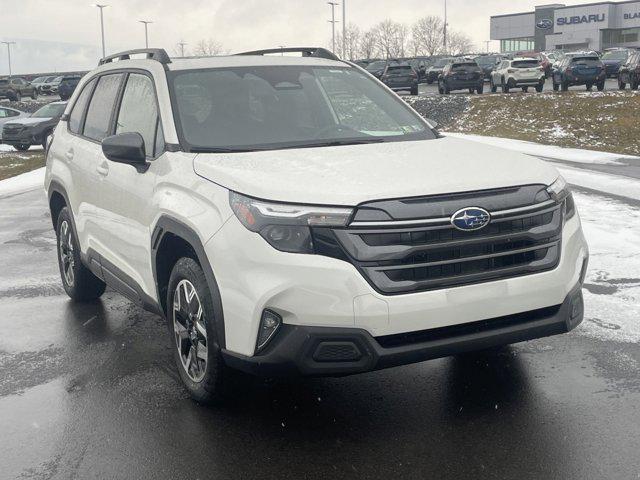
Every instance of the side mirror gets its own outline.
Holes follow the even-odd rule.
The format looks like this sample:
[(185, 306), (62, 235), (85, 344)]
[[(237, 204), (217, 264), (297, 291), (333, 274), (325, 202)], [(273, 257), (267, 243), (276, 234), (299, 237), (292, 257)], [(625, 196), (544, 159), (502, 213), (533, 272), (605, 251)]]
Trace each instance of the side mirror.
[(102, 142), (102, 150), (106, 158), (114, 162), (121, 163), (130, 164), (134, 166), (140, 166), (146, 164), (146, 156), (144, 140), (140, 133), (123, 133), (105, 138)]
[(433, 130), (437, 130), (439, 126), (437, 121), (433, 120), (428, 118), (426, 118), (427, 123), (430, 125)]

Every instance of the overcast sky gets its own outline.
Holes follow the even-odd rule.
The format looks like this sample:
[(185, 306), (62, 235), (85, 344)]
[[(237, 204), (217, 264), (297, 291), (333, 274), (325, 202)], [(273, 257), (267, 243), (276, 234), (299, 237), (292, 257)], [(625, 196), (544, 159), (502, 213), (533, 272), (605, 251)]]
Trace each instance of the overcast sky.
[[(110, 5), (105, 11), (106, 53), (144, 46), (144, 26), (136, 21), (142, 19), (155, 21), (150, 27), (150, 46), (166, 48), (171, 55), (175, 53), (175, 45), (182, 39), (192, 46), (201, 39), (214, 38), (232, 52), (283, 45), (328, 45), (331, 37), (330, 8), (324, 0), (101, 0)], [(18, 43), (12, 47), (12, 63), (14, 73), (56, 70), (87, 69), (94, 67), (100, 51), (99, 10), (90, 6), (93, 0), (0, 0), (0, 40), (14, 40)], [(463, 31), (472, 37), (478, 48), (486, 48), (484, 41), (489, 39), (489, 15), (526, 11), (543, 2), (520, 0), (448, 0), (450, 29)], [(347, 23), (354, 22), (364, 30), (387, 18), (408, 23), (425, 15), (443, 15), (443, 0), (347, 0)], [(0, 44), (0, 74), (8, 74), (6, 46)], [(340, 20), (341, 6), (335, 16)], [(499, 48), (496, 41), (492, 48)]]

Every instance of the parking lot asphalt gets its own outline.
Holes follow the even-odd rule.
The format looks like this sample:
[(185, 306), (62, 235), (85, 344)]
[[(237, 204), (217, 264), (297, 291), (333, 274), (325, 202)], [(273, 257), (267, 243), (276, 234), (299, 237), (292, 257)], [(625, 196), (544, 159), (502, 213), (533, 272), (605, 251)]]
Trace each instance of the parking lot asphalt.
[[(249, 379), (240, 382), (235, 400), (221, 407), (201, 407), (188, 398), (178, 379), (164, 320), (142, 311), (110, 290), (98, 303), (75, 305), (63, 294), (57, 269), (55, 242), (43, 192), (35, 191), (0, 200), (0, 479), (141, 479), (312, 478), (563, 479), (640, 479), (640, 346), (625, 333), (622, 317), (639, 308), (629, 288), (640, 285), (637, 271), (622, 275), (615, 271), (639, 251), (607, 252), (593, 244), (589, 281), (593, 283), (586, 293), (587, 316), (584, 324), (570, 334), (542, 339), (494, 351), (449, 358), (350, 377), (269, 382)], [(604, 204), (618, 209), (616, 201), (578, 196), (578, 207)], [(592, 223), (604, 212), (585, 212), (586, 230), (608, 227)], [(629, 216), (640, 226), (640, 210), (636, 207)]]

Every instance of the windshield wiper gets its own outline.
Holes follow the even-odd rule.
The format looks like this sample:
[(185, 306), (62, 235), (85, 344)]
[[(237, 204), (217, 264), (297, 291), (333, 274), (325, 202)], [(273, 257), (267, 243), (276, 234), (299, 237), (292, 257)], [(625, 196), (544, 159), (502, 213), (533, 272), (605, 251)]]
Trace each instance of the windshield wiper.
[(242, 153), (264, 151), (305, 148), (352, 145), (375, 143), (381, 143), (386, 141), (382, 138), (364, 138), (362, 139), (326, 140), (326, 141), (299, 144), (275, 145), (260, 147), (235, 148), (229, 147), (193, 147), (189, 150), (194, 153)]

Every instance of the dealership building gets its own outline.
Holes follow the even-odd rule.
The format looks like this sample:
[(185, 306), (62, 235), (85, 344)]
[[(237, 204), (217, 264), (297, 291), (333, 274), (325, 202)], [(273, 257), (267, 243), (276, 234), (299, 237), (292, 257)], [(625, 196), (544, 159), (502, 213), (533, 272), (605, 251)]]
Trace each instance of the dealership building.
[(567, 6), (563, 4), (550, 4), (537, 6), (534, 11), (529, 12), (492, 16), (490, 22), (490, 39), (500, 41), (501, 52), (532, 51), (541, 51), (558, 49), (567, 50), (594, 50), (601, 51), (607, 48), (618, 47), (640, 47), (640, 0), (616, 2), (602, 2)]

